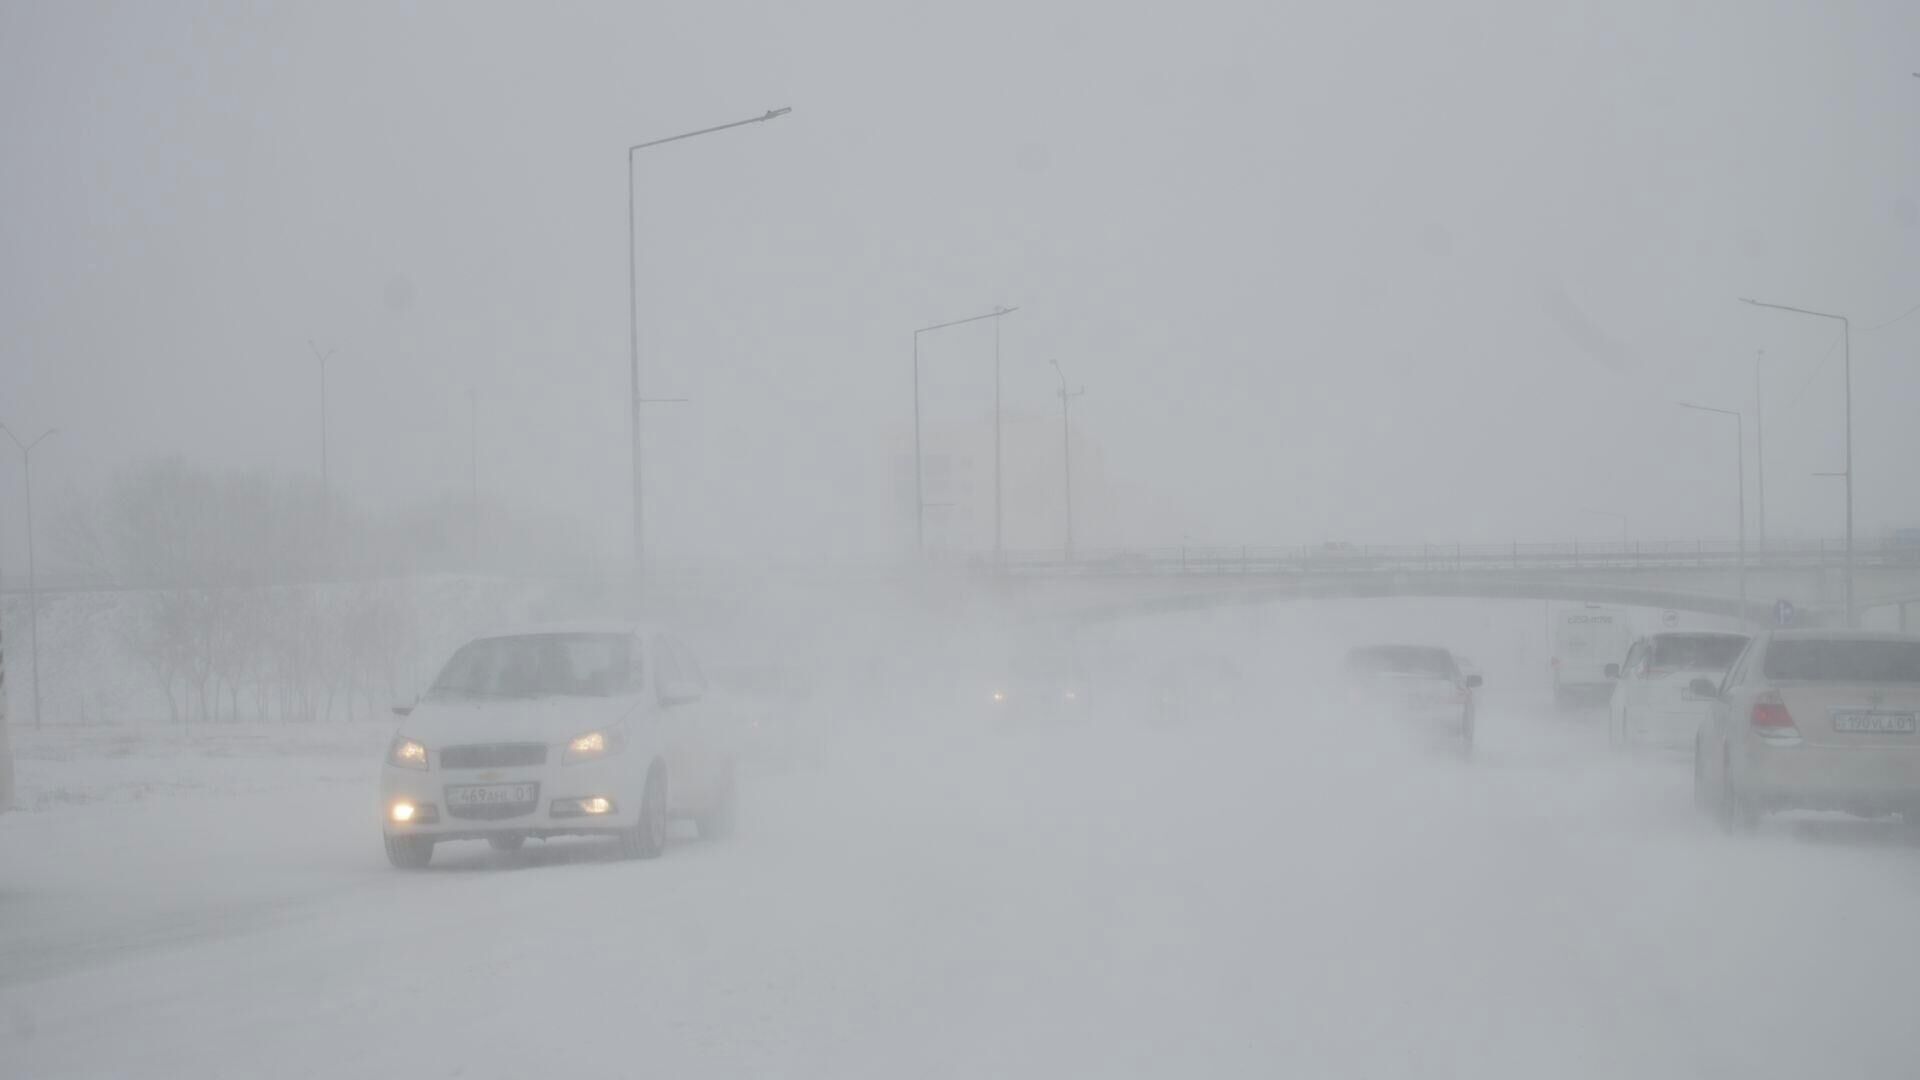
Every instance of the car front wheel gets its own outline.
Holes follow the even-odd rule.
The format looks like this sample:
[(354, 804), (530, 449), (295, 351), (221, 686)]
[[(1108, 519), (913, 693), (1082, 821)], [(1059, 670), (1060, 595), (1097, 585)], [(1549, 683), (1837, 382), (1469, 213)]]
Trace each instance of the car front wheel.
[(384, 839), (387, 858), (393, 867), (403, 869), (422, 869), (430, 863), (434, 849), (434, 842), (430, 837), (385, 835)]
[(1730, 834), (1752, 831), (1758, 824), (1759, 814), (1749, 801), (1740, 797), (1731, 776), (1729, 761), (1723, 759), (1716, 815), (1722, 829)]
[(621, 834), (622, 854), (627, 858), (650, 859), (659, 856), (665, 849), (668, 829), (667, 781), (664, 769), (657, 765), (649, 770), (642, 799), (642, 805), (637, 822)]

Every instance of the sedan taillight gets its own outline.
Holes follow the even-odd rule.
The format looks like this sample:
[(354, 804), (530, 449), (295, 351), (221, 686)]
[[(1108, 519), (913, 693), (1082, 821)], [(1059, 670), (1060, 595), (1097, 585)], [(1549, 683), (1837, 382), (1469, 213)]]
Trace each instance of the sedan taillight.
[(1750, 711), (1750, 727), (1765, 732), (1783, 732), (1792, 730), (1795, 726), (1791, 715), (1784, 703), (1777, 693), (1768, 692), (1757, 697)]

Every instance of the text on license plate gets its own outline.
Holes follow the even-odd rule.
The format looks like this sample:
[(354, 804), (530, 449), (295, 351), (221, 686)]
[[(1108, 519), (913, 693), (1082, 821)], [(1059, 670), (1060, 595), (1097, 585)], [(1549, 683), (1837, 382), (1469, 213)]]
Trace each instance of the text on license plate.
[(1859, 710), (1839, 710), (1832, 714), (1833, 731), (1840, 733), (1886, 734), (1913, 734), (1920, 725), (1914, 713), (1896, 713)]
[(476, 806), (530, 803), (537, 799), (537, 784), (531, 783), (517, 784), (469, 785), (449, 786), (446, 790), (446, 800), (449, 806)]

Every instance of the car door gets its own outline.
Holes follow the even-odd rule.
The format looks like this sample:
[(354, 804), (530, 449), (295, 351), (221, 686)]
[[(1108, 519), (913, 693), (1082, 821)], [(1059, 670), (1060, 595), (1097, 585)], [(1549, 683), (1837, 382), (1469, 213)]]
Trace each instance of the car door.
[(1643, 715), (1652, 703), (1649, 676), (1655, 644), (1654, 639), (1643, 638), (1635, 643), (1623, 674), (1623, 731), (1632, 732), (1636, 716)]
[(1613, 692), (1609, 701), (1609, 729), (1610, 739), (1617, 744), (1625, 738), (1627, 717), (1633, 690), (1630, 674), (1638, 660), (1644, 656), (1646, 649), (1644, 640), (1636, 640), (1629, 648), (1625, 656), (1621, 661)]
[(1704, 775), (1713, 777), (1716, 789), (1727, 781), (1725, 767), (1732, 754), (1734, 717), (1741, 715), (1734, 700), (1742, 693), (1750, 673), (1754, 671), (1753, 662), (1758, 650), (1758, 639), (1750, 642), (1723, 678), (1711, 707), (1710, 717), (1697, 744), (1699, 751), (1708, 755), (1700, 764)]

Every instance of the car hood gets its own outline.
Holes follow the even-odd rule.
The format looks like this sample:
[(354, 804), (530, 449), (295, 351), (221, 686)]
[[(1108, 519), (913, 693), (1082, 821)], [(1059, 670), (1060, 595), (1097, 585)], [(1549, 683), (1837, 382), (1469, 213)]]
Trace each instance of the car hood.
[(449, 745), (495, 742), (529, 742), (556, 743), (593, 730), (612, 726), (638, 710), (644, 699), (637, 694), (607, 698), (557, 697), (475, 700), (456, 698), (424, 701), (400, 724), (399, 733), (435, 749)]

